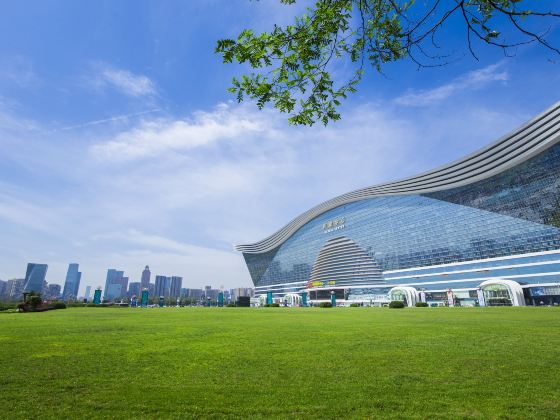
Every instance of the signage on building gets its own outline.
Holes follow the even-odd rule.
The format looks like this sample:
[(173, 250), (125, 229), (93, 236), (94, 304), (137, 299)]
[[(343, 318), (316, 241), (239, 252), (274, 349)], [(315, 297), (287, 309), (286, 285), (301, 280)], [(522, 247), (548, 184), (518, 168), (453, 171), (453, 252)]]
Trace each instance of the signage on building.
[(323, 224), (323, 230), (326, 234), (327, 233), (342, 229), (345, 227), (345, 217), (341, 217), (343, 218), (338, 218), (327, 222)]

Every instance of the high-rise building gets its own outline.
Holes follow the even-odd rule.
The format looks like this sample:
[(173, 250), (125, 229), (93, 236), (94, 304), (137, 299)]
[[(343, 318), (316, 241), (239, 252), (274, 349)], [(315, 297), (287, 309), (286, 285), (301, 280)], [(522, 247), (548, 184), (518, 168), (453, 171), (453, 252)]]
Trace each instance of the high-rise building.
[(108, 269), (107, 274), (104, 294), (104, 298), (108, 300), (117, 298), (123, 296), (123, 278), (124, 272), (114, 269)]
[(212, 289), (211, 288), (209, 296), (208, 293), (206, 296), (207, 298), (210, 297), (212, 301), (216, 301), (218, 300), (218, 296), (220, 292), (220, 290), (218, 289)]
[(26, 292), (31, 292), (31, 291), (39, 293), (43, 292), (43, 287), (48, 267), (48, 265), (46, 264), (28, 263), (26, 272), (24, 290)]
[(182, 281), (182, 277), (177, 276), (173, 276), (171, 277), (170, 296), (175, 298), (180, 297), (181, 293)]
[(8, 300), (16, 300), (21, 298), (22, 293), (24, 290), (25, 283), (25, 279), (12, 279), (7, 281), (5, 292), (6, 296)]
[(140, 297), (141, 295), (141, 282), (131, 282), (129, 283), (128, 296), (130, 298), (134, 296)]
[(141, 290), (143, 290), (146, 288), (148, 288), (149, 289), (151, 274), (148, 264), (147, 266), (146, 264), (145, 268), (142, 273), (141, 278)]
[(129, 277), (127, 276), (123, 276), (121, 280), (121, 297), (129, 296), (128, 295), (128, 291)]
[(0, 300), (5, 300), (6, 298), (7, 281), (0, 280)]
[(45, 298), (51, 300), (56, 300), (60, 298), (61, 292), (61, 286), (58, 284), (49, 284), (47, 288), (47, 290)]
[(84, 298), (88, 301), (89, 301), (91, 292), (91, 286), (86, 286)]
[(170, 297), (171, 277), (164, 276), (160, 275), (156, 275), (155, 282), (155, 295), (158, 297)]
[(63, 295), (63, 300), (73, 300), (77, 299), (78, 293), (81, 277), (81, 272), (77, 270), (79, 269), (79, 264), (75, 263), (70, 263), (68, 269), (64, 286)]
[(155, 296), (155, 287), (154, 283), (149, 283), (148, 288), (149, 296)]
[(202, 289), (201, 289), (182, 288), (181, 291), (181, 296), (183, 297), (192, 298), (198, 300), (203, 296), (204, 292)]

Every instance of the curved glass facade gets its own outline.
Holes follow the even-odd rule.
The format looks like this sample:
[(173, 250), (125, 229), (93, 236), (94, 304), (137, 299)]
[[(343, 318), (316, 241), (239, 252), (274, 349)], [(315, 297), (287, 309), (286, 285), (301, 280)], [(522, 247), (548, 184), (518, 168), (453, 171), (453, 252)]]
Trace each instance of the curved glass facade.
[(243, 253), (257, 293), (270, 290), (279, 295), (304, 289), (337, 288), (336, 273), (322, 284), (308, 283), (321, 250), (327, 242), (337, 238), (350, 241), (382, 271), (384, 278), (367, 288), (367, 279), (360, 279), (359, 270), (354, 270), (354, 280), (349, 282), (347, 277), (337, 286), (346, 288), (346, 296), (379, 296), (395, 285), (413, 284), (420, 290), (468, 289), (493, 276), (518, 279), (520, 283), (546, 284), (560, 281), (560, 144), (553, 144), (545, 150), (502, 172), (463, 186), (419, 194), (380, 195), (347, 203), (323, 212), (303, 225), (277, 247), (262, 253)]

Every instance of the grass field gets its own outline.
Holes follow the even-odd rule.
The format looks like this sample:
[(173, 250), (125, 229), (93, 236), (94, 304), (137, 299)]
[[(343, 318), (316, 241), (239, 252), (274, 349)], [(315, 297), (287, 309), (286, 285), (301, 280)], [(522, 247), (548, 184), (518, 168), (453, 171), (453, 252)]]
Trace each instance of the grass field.
[(174, 308), (152, 309), (108, 308), (72, 308), (44, 313), (0, 314), (0, 404), (4, 418), (129, 417), (163, 418), (204, 416), (209, 417), (397, 417), (560, 418), (560, 308), (416, 308), (401, 310), (382, 308), (297, 309), (275, 308)]

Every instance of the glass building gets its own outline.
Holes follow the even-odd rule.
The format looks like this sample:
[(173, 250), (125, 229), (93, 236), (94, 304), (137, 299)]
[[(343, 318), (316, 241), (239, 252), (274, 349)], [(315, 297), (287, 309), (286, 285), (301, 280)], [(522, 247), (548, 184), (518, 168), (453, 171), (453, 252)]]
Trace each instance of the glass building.
[(324, 202), (299, 216), (271, 236), (253, 244), (235, 246), (243, 254), (255, 287), (255, 294), (292, 302), (328, 300), (334, 295), (338, 303), (383, 304), (391, 300), (404, 300), (410, 306), (421, 301), (434, 305), (535, 305), (560, 303), (560, 102), (516, 130), (483, 149), (455, 162), (414, 177), (354, 191)]
[(104, 293), (104, 300), (111, 300), (120, 297), (124, 297), (126, 294), (126, 286), (124, 286), (124, 278), (128, 284), (128, 278), (124, 277), (124, 271), (113, 269), (108, 269), (107, 272), (105, 288)]
[(28, 263), (27, 266), (23, 292), (31, 292), (42, 293), (45, 281), (48, 265), (46, 264)]
[(75, 263), (70, 263), (68, 268), (64, 286), (63, 295), (63, 300), (73, 300), (77, 299), (80, 282), (82, 273), (79, 270), (79, 264)]

